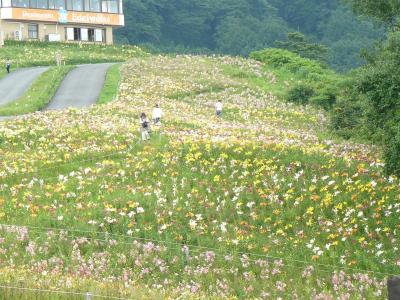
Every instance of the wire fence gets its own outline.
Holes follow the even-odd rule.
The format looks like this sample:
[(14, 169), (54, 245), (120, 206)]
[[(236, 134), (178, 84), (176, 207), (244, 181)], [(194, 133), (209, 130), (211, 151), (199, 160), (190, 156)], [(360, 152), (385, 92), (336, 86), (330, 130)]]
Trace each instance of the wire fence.
[[(294, 259), (281, 256), (272, 255), (238, 251), (233, 250), (229, 251), (213, 247), (203, 246), (191, 244), (179, 243), (163, 240), (138, 237), (128, 235), (116, 234), (107, 232), (91, 231), (80, 230), (69, 228), (53, 228), (34, 226), (28, 226), (12, 224), (0, 224), (0, 230), (3, 227), (9, 228), (16, 227), (31, 229), (32, 231), (41, 232), (58, 231), (59, 236), (63, 232), (85, 233), (79, 237), (84, 237), (89, 240), (107, 243), (110, 241), (110, 237), (127, 239), (130, 242), (124, 241), (118, 241), (118, 243), (126, 245), (132, 245), (132, 241), (150, 242), (158, 244), (162, 244), (169, 245), (181, 250), (183, 246), (201, 251), (213, 251), (217, 255), (223, 257), (230, 255), (245, 255), (249, 257), (249, 261), (257, 262), (259, 260), (281, 260), (290, 263), (290, 266), (295, 267), (294, 263), (328, 269), (330, 273), (336, 270), (340, 270), (354, 273), (371, 274), (388, 277), (400, 276), (400, 272), (398, 274), (358, 268), (347, 267), (338, 265), (318, 263), (313, 261)], [(105, 239), (94, 238), (88, 234), (100, 235), (104, 235)], [(65, 235), (71, 238), (73, 238), (77, 236)]]
[(85, 300), (90, 300), (98, 298), (101, 299), (125, 300), (129, 300), (133, 298), (126, 298), (104, 295), (97, 294), (89, 292), (78, 292), (59, 290), (44, 289), (36, 288), (24, 287), (18, 286), (0, 285), (0, 288), (3, 289), (17, 290), (19, 291), (43, 293), (48, 293), (64, 295), (73, 296), (79, 296), (84, 297)]

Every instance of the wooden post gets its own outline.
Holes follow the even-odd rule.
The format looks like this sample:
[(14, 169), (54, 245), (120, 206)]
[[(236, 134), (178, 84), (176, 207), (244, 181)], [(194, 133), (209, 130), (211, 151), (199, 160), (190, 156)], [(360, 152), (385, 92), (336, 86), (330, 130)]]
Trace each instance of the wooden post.
[(389, 278), (387, 283), (388, 291), (388, 300), (400, 300), (400, 276), (395, 276), (390, 278)]

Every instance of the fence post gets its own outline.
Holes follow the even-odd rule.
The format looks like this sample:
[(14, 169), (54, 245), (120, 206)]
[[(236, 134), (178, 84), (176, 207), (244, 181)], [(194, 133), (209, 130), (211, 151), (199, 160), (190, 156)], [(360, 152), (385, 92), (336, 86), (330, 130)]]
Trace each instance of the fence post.
[(400, 300), (400, 276), (395, 276), (390, 278), (389, 278), (387, 283), (388, 291), (388, 300)]

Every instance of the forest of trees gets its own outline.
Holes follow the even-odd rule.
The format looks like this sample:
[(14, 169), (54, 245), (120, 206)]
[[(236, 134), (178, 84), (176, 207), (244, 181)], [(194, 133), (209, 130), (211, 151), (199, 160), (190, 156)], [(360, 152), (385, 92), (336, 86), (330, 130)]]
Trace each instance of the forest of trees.
[(285, 41), (289, 32), (302, 32), (310, 41), (323, 44), (328, 50), (326, 60), (336, 70), (343, 71), (358, 66), (363, 62), (360, 56), (360, 50), (370, 48), (374, 43), (383, 39), (385, 35), (383, 27), (371, 21), (356, 16), (351, 9), (340, 0), (124, 0), (124, 10), (126, 26), (116, 31), (116, 38), (118, 42), (144, 45), (151, 49), (174, 52), (185, 52), (220, 53), (246, 56), (253, 51), (276, 46), (276, 41)]

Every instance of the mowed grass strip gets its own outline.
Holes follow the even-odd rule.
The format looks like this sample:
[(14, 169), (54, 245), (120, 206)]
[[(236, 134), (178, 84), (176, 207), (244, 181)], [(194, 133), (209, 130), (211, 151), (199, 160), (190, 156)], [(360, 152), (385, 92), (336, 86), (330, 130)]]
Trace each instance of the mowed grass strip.
[(98, 101), (98, 104), (104, 104), (113, 101), (116, 97), (118, 93), (119, 84), (121, 79), (120, 68), (121, 64), (116, 64), (112, 66), (107, 70), (105, 82), (100, 94)]
[(40, 66), (55, 66), (57, 53), (61, 55), (62, 63), (66, 65), (74, 65), (92, 63), (123, 62), (133, 58), (146, 56), (148, 54), (137, 46), (100, 45), (67, 43), (57, 42), (6, 41), (4, 47), (0, 49), (0, 58), (9, 58), (13, 68)]
[(37, 78), (27, 92), (17, 100), (2, 106), (0, 106), (0, 115), (5, 116), (19, 115), (34, 112), (43, 109), (51, 100), (54, 96), (60, 84), (68, 72), (74, 68), (74, 66), (63, 66), (59, 67), (52, 67)]

